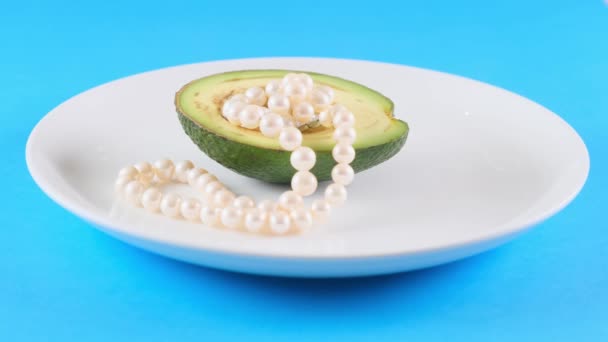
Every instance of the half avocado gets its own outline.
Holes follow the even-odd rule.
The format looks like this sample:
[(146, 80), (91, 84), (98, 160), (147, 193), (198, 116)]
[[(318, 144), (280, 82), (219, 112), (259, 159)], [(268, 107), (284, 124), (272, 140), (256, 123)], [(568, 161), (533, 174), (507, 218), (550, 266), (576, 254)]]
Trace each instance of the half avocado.
[[(299, 73), (304, 71), (284, 70), (242, 70), (212, 75), (195, 80), (182, 87), (175, 96), (175, 104), (179, 119), (185, 132), (199, 148), (211, 158), (240, 174), (267, 182), (278, 183), (289, 183), (295, 171), (290, 163), (290, 152), (282, 150), (277, 139), (266, 137), (256, 130), (251, 130), (230, 124), (221, 114), (221, 109), (225, 100), (235, 93), (241, 93), (250, 87), (258, 86), (263, 87), (271, 80), (281, 78), (288, 73)], [(323, 74), (305, 72), (312, 77), (316, 85), (324, 85), (332, 87), (335, 92), (335, 102), (343, 104), (355, 115), (357, 138), (353, 146), (356, 151), (356, 159), (350, 164), (356, 172), (366, 170), (387, 160), (399, 152), (405, 143), (409, 129), (405, 122), (393, 117), (393, 104), (391, 100), (379, 93), (362, 85), (340, 78)], [(311, 171), (321, 181), (331, 179), (331, 170), (335, 164), (331, 152), (335, 143), (332, 138), (333, 129), (320, 126), (303, 130), (303, 144), (315, 150), (317, 157), (316, 165)]]

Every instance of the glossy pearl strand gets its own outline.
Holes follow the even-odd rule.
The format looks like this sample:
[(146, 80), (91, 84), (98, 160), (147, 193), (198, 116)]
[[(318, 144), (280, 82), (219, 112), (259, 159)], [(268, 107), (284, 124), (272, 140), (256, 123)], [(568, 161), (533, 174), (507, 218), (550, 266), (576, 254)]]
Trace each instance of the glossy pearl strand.
[[(296, 171), (291, 182), (292, 189), (281, 194), (277, 202), (266, 200), (257, 204), (247, 196), (237, 196), (205, 169), (196, 167), (191, 161), (186, 160), (175, 163), (167, 158), (151, 163), (143, 162), (120, 169), (115, 185), (115, 190), (133, 205), (154, 213), (213, 226), (256, 233), (264, 232), (278, 235), (309, 230), (313, 225), (326, 222), (333, 208), (343, 204), (347, 198), (346, 186), (352, 183), (355, 174), (350, 164), (355, 159), (355, 151), (352, 145), (356, 141), (355, 117), (345, 106), (333, 103), (335, 95), (333, 89), (327, 86), (315, 86), (311, 76), (304, 74), (288, 74), (283, 79), (270, 81), (265, 87), (251, 87), (241, 94), (232, 95), (223, 105), (222, 114), (229, 123), (248, 129), (259, 130), (265, 137), (277, 139), (282, 149), (291, 151), (290, 162)], [(325, 189), (324, 198), (315, 200), (309, 208), (304, 206), (303, 198), (312, 194), (317, 190), (318, 183), (314, 174), (310, 172), (316, 162), (316, 153), (310, 148), (302, 145), (302, 133), (296, 126), (318, 121), (322, 126), (334, 128), (333, 138), (336, 143), (331, 153), (336, 163), (331, 173), (333, 182)], [(188, 184), (202, 194), (202, 201), (196, 198), (184, 198), (174, 193), (164, 194), (159, 187), (170, 182)]]

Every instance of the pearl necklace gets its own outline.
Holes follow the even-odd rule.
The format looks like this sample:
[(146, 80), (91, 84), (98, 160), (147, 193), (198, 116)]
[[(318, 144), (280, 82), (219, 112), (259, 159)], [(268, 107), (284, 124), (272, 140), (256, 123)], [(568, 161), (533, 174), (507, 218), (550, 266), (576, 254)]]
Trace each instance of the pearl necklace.
[[(266, 200), (257, 204), (249, 197), (236, 195), (222, 184), (214, 175), (186, 160), (175, 163), (168, 159), (162, 159), (153, 163), (143, 162), (121, 169), (115, 184), (115, 191), (133, 205), (168, 217), (202, 223), (211, 226), (247, 231), (251, 233), (283, 234), (307, 231), (315, 224), (326, 222), (332, 208), (342, 205), (347, 199), (346, 187), (354, 180), (354, 171), (349, 164), (355, 159), (355, 151), (352, 145), (356, 138), (355, 117), (345, 106), (333, 103), (334, 90), (326, 86), (315, 86), (310, 75), (289, 73), (281, 80), (270, 81), (264, 88), (254, 87), (247, 89), (244, 93), (231, 96), (222, 107), (222, 116), (232, 124), (249, 129), (259, 129), (264, 136), (278, 138), (281, 148), (291, 152), (290, 162), (296, 171), (291, 181), (291, 189), (281, 194), (277, 202)], [(331, 173), (333, 182), (325, 189), (324, 198), (313, 201), (309, 210), (303, 205), (303, 197), (310, 196), (316, 191), (318, 183), (314, 174), (310, 172), (316, 162), (316, 153), (310, 148), (302, 145), (302, 134), (298, 127), (317, 123), (334, 129), (333, 138), (336, 143), (331, 153), (336, 163)], [(158, 187), (171, 182), (188, 184), (203, 195), (203, 201), (193, 198), (184, 198), (174, 193), (163, 194)]]

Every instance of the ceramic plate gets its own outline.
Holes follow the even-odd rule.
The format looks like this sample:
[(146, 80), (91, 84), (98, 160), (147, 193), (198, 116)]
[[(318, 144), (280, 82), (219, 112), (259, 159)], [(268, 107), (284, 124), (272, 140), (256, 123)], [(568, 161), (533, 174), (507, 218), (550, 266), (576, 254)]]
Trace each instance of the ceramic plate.
[[(42, 119), (32, 132), (27, 145), (27, 163), (32, 176), (42, 190), (60, 205), (104, 231), (135, 246), (173, 258), (215, 268), (259, 274), (312, 277), (360, 276), (406, 271), (440, 264), (475, 254), (503, 243), (564, 208), (582, 188), (589, 170), (589, 157), (583, 141), (565, 121), (542, 106), (507, 91), (469, 79), (438, 72), (398, 65), (364, 61), (310, 58), (264, 58), (221, 61), (173, 67), (131, 76), (93, 88), (61, 104)], [(285, 188), (246, 178), (224, 168), (201, 153), (183, 132), (173, 106), (174, 93), (188, 81), (210, 74), (234, 70), (270, 68), (308, 70), (340, 76), (366, 85), (383, 93), (395, 102), (395, 115), (409, 123), (411, 131), (404, 149), (389, 161), (357, 175), (349, 190), (349, 199), (345, 206), (335, 211), (329, 224), (306, 234), (286, 237), (262, 237), (173, 220), (127, 206), (113, 197), (113, 182), (119, 169), (134, 162), (161, 158), (190, 159), (214, 173), (236, 192), (250, 195), (259, 200), (276, 198)]]

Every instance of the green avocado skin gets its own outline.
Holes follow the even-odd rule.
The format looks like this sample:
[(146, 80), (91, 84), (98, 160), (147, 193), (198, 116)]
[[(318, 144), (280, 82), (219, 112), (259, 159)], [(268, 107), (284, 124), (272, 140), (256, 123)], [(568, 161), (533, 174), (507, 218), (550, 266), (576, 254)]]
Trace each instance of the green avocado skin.
[[(198, 147), (208, 156), (224, 166), (242, 175), (271, 183), (289, 184), (296, 170), (291, 167), (289, 151), (270, 150), (236, 142), (215, 134), (202, 127), (185, 115), (177, 111), (179, 120), (185, 132)], [(360, 172), (379, 164), (389, 159), (399, 152), (404, 145), (410, 129), (406, 129), (405, 133), (395, 139), (384, 144), (362, 149), (357, 149), (355, 159), (351, 164), (355, 172)], [(317, 162), (311, 171), (319, 181), (331, 180), (331, 170), (336, 163), (330, 151), (323, 152), (316, 151)]]

